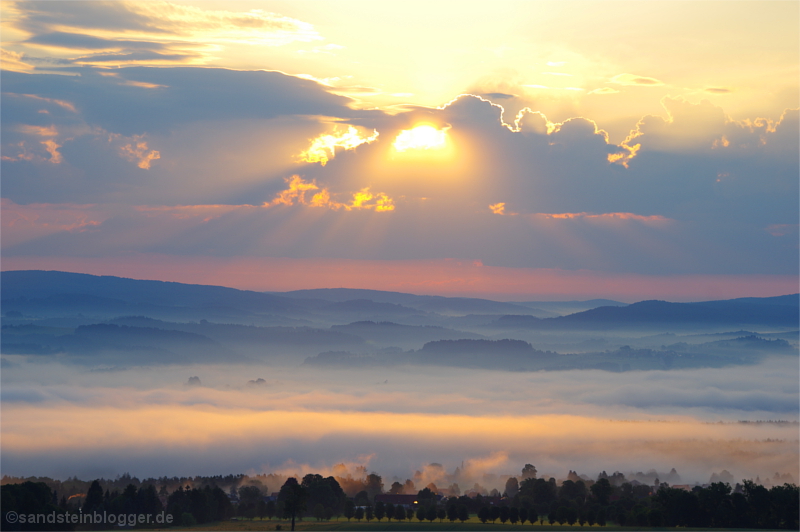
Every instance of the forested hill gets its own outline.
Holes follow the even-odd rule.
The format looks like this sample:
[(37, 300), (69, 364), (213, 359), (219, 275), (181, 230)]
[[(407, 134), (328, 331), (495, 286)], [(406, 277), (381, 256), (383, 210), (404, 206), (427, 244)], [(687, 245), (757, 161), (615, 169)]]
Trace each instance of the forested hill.
[(800, 298), (797, 294), (766, 298), (751, 298), (693, 303), (675, 303), (653, 300), (640, 302), (625, 306), (604, 306), (564, 316), (541, 319), (529, 316), (506, 315), (496, 320), (495, 325), (501, 327), (554, 328), (624, 327), (663, 324), (696, 325), (766, 325), (784, 327), (797, 326), (800, 315)]

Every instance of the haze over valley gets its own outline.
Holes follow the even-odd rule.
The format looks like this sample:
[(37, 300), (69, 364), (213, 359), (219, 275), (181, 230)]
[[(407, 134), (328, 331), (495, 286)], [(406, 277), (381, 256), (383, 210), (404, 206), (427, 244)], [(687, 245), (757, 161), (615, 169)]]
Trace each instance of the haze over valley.
[[(464, 462), (473, 464), (475, 476), (511, 474), (533, 460), (557, 479), (574, 469), (593, 478), (602, 470), (626, 472), (677, 469), (687, 482), (707, 482), (711, 475), (727, 469), (737, 480), (797, 472), (798, 366), (797, 295), (698, 303), (597, 301), (527, 304), (346, 289), (277, 293), (258, 293), (225, 288), (42, 271), (3, 271), (2, 372), (4, 415), (3, 473), (14, 475), (109, 477), (131, 471), (139, 476), (328, 471), (338, 463), (360, 465), (401, 480), (431, 462), (450, 470)], [(51, 431), (52, 439), (40, 439), (41, 430)], [(562, 315), (559, 309), (585, 309)]]

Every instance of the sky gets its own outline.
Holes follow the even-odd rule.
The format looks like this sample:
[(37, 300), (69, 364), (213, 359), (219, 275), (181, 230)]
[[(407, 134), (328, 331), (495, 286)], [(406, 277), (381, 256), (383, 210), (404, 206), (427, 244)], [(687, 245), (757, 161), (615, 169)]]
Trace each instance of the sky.
[(798, 4), (794, 2), (550, 2), (438, 3), (406, 2), (34, 2), (2, 2), (2, 270), (47, 269), (279, 291), (305, 288), (348, 287), (513, 300), (610, 298), (626, 301), (655, 298), (679, 301), (777, 295), (798, 292)]
[[(0, 219), (0, 269), (57, 270), (271, 291), (346, 287), (515, 301), (590, 299), (696, 301), (798, 293), (800, 173), (800, 4), (792, 1), (510, 1), (479, 2), (355, 1), (209, 1), (15, 2), (0, 0)], [(477, 481), (486, 472), (514, 474), (533, 460), (542, 476), (676, 468), (687, 482), (701, 482), (725, 468), (739, 479), (799, 470), (796, 424), (738, 424), (738, 420), (798, 420), (798, 360), (789, 356), (750, 366), (615, 374), (592, 370), (535, 373), (419, 368), (323, 370), (308, 366), (244, 365), (77, 366), (64, 359), (2, 355), (3, 474), (93, 478), (129, 472), (142, 476), (330, 471), (339, 461), (402, 479), (436, 461), (452, 472), (463, 460)], [(203, 386), (186, 385), (196, 374)]]

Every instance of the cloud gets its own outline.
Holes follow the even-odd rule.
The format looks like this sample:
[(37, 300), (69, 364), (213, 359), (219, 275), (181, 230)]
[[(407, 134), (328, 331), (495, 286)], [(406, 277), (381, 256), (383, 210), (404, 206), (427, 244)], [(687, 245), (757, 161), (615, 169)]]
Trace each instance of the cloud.
[[(272, 201), (265, 203), (264, 208), (279, 205), (307, 205), (313, 207), (325, 207), (331, 209), (348, 211), (356, 209), (370, 209), (376, 212), (387, 212), (395, 209), (394, 201), (384, 193), (371, 193), (368, 188), (364, 188), (359, 191), (352, 193), (352, 200), (348, 203), (344, 203), (333, 200), (327, 188), (321, 188), (313, 182), (305, 182), (298, 174), (285, 179), (288, 188), (278, 193)], [(306, 193), (313, 193), (309, 199)]]
[[(67, 101), (81, 111), (80, 117), (87, 123), (109, 131), (129, 136), (168, 131), (188, 122), (207, 120), (265, 119), (290, 115), (348, 117), (357, 114), (347, 107), (348, 98), (331, 94), (317, 83), (276, 72), (254, 71), (248, 72), (219, 69), (130, 67), (109, 77), (102, 71), (88, 68), (82, 71), (82, 76), (63, 76), (43, 74), (32, 76), (10, 72), (4, 75), (4, 91)], [(159, 91), (147, 90), (155, 86)]]
[(713, 94), (728, 94), (734, 92), (733, 89), (722, 87), (708, 87), (704, 89), (702, 89), (706, 92)]
[(116, 142), (119, 146), (118, 151), (120, 156), (128, 161), (136, 163), (139, 168), (149, 170), (153, 161), (161, 158), (160, 151), (149, 149), (147, 142), (143, 140), (144, 135), (134, 135), (128, 143), (124, 143), (126, 139), (122, 139), (121, 135), (115, 134), (109, 135), (109, 142)]
[(494, 204), (491, 204), (488, 206), (492, 213), (502, 215), (506, 214), (505, 213), (505, 203), (502, 202)]
[(619, 90), (609, 87), (600, 87), (602, 88), (595, 89), (589, 92), (588, 94), (615, 94), (620, 92)]
[(54, 164), (60, 164), (63, 160), (61, 153), (57, 150), (62, 146), (51, 139), (43, 141), (40, 143), (45, 146), (46, 151), (50, 154), (50, 162)]
[(661, 86), (665, 84), (656, 78), (641, 76), (625, 73), (614, 76), (608, 82), (625, 86)]
[(377, 139), (379, 133), (374, 129), (371, 136), (361, 136), (358, 130), (352, 126), (348, 126), (346, 131), (339, 132), (335, 130), (333, 134), (324, 134), (312, 140), (311, 146), (300, 154), (300, 158), (303, 162), (314, 163), (319, 162), (323, 167), (331, 159), (335, 156), (335, 150), (337, 147), (346, 150), (354, 149), (361, 144), (372, 142)]
[(4, 97), (20, 97), (29, 98), (38, 101), (50, 103), (54, 104), (75, 114), (77, 111), (72, 103), (62, 100), (51, 98), (47, 98), (40, 96), (32, 94), (22, 94), (4, 93)]
[(5, 71), (22, 72), (28, 72), (36, 68), (23, 60), (25, 54), (4, 49), (0, 49), (0, 68)]
[(550, 214), (544, 213), (537, 213), (535, 216), (556, 220), (561, 219), (566, 219), (571, 220), (575, 219), (596, 220), (618, 220), (622, 221), (631, 220), (646, 223), (664, 223), (674, 221), (659, 215), (640, 215), (632, 213), (621, 212), (594, 214), (582, 212), (580, 213), (554, 213)]
[(45, 235), (66, 231), (71, 232), (78, 232), (90, 230), (97, 227), (112, 215), (108, 210), (96, 205), (50, 204), (35, 204), (19, 205), (3, 197), (0, 210), (0, 216), (2, 220), (3, 242), (3, 248), (28, 240), (40, 238)]
[(113, 5), (94, 3), (84, 5), (32, 2), (10, 22), (12, 26), (31, 35), (24, 43), (28, 47), (62, 52), (93, 51), (94, 55), (69, 57), (68, 62), (75, 64), (106, 64), (119, 66), (129, 64), (164, 64), (207, 63), (213, 59), (215, 50), (228, 45), (281, 46), (294, 42), (310, 42), (322, 39), (311, 24), (293, 18), (259, 9), (244, 11), (215, 10), (160, 1), (143, 4), (136, 2), (118, 2)]
[[(106, 77), (88, 68), (81, 77), (4, 75), (4, 86), (14, 93), (37, 96), (4, 98), (3, 192), (17, 203), (123, 202), (118, 224), (105, 224), (93, 240), (74, 234), (21, 244), (8, 251), (14, 254), (108, 254), (122, 245), (124, 234), (136, 235), (137, 253), (162, 253), (172, 249), (206, 260), (209, 249), (221, 255), (373, 260), (480, 260), (489, 267), (589, 269), (656, 275), (722, 274), (796, 275), (797, 256), (784, 238), (771, 237), (763, 228), (796, 222), (797, 111), (787, 111), (780, 120), (733, 120), (717, 105), (664, 98), (664, 116), (645, 116), (624, 143), (615, 144), (593, 120), (579, 116), (555, 122), (542, 113), (524, 109), (514, 117), (502, 105), (466, 94), (439, 108), (412, 107), (392, 114), (349, 109), (346, 98), (329, 94), (321, 84), (273, 72), (239, 72), (217, 69), (129, 68)], [(392, 142), (402, 133), (423, 123), (446, 133), (447, 150), (416, 150), (414, 156), (399, 155)], [(241, 206), (228, 208), (177, 208), (173, 211), (137, 211), (133, 207), (205, 206)], [(51, 139), (62, 162), (50, 165), (51, 155), (40, 141)], [(325, 166), (296, 160), (304, 152), (327, 160)], [(501, 203), (504, 214), (528, 213), (523, 216), (496, 216), (487, 206)], [(572, 219), (545, 218), (532, 213), (572, 214)], [(147, 236), (159, 214), (165, 217), (159, 230)], [(161, 86), (154, 88), (121, 84), (128, 81)], [(36, 133), (52, 129), (59, 134), (45, 138)], [(244, 229), (249, 225), (267, 228), (255, 234)], [(131, 103), (121, 109), (114, 103), (121, 98)], [(76, 112), (55, 103), (55, 99), (72, 105)], [(51, 115), (37, 114), (45, 104)], [(352, 239), (353, 234), (368, 234), (369, 238)], [(370, 218), (391, 210), (392, 216)], [(147, 173), (136, 167), (151, 164)], [(336, 133), (329, 124), (342, 124)]]

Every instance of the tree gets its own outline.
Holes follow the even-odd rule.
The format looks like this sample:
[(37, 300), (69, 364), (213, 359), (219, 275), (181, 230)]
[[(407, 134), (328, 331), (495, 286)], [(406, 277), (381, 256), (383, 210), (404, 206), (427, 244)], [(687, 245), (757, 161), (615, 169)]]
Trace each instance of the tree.
[(385, 516), (386, 515), (384, 502), (378, 501), (375, 506), (374, 514), (379, 523)]
[(438, 513), (437, 514), (437, 509), (435, 505), (432, 505), (427, 508), (426, 513), (426, 519), (432, 522), (436, 520)]
[(389, 522), (392, 518), (395, 517), (395, 507), (393, 504), (389, 503), (385, 505), (385, 511), (386, 517)]
[(297, 481), (294, 477), (289, 477), (281, 488), (277, 499), (283, 503), (284, 516), (291, 518), (291, 530), (294, 531), (295, 527), (295, 520), (298, 515), (302, 516), (306, 509), (307, 493), (305, 489)]
[(95, 512), (102, 509), (103, 505), (103, 500), (104, 494), (102, 488), (99, 483), (99, 480), (94, 480), (89, 487), (83, 506), (83, 512), (86, 513)]
[(302, 481), (301, 486), (307, 490), (308, 496), (308, 506), (313, 507), (320, 503), (325, 508), (329, 507), (333, 509), (335, 513), (341, 512), (346, 498), (344, 491), (333, 476), (325, 478), (318, 474), (307, 474)]
[(605, 506), (608, 504), (609, 498), (613, 491), (613, 488), (607, 478), (601, 478), (591, 486), (590, 490), (591, 492), (601, 505)]
[(528, 520), (532, 523), (530, 524), (535, 524), (536, 522), (539, 518), (539, 516), (535, 508), (532, 507), (527, 509), (528, 515)]
[(365, 509), (365, 518), (368, 523), (369, 523), (374, 516), (374, 511), (372, 507), (373, 506), (367, 506)]
[(318, 522), (323, 520), (325, 515), (325, 510), (322, 504), (318, 503), (313, 507), (312, 513), (313, 517), (317, 519)]
[(484, 506), (479, 509), (478, 514), (477, 514), (480, 521), (484, 524), (489, 520), (490, 516), (490, 512), (488, 507)]
[(354, 502), (356, 506), (366, 506), (370, 504), (369, 495), (366, 491), (362, 490), (356, 494), (354, 498)]
[(254, 518), (257, 512), (257, 505), (261, 498), (261, 490), (256, 486), (241, 486), (238, 491), (239, 502), (238, 511), (239, 515), (252, 519)]
[[(520, 524), (524, 525), (527, 520), (529, 519), (528, 510), (526, 507), (521, 507), (518, 511), (518, 515), (520, 523)], [(533, 518), (532, 523), (536, 520), (534, 519)]]
[(426, 510), (423, 506), (419, 506), (416, 511), (416, 518), (421, 522), (425, 520), (426, 516)]
[(344, 515), (348, 520), (348, 522), (354, 517), (355, 513), (355, 505), (353, 501), (349, 500), (345, 502), (344, 511)]
[(264, 518), (267, 514), (267, 503), (266, 503), (263, 499), (263, 498), (258, 500), (257, 505), (257, 514), (259, 518), (262, 522)]
[(404, 486), (400, 483), (396, 481), (394, 482), (393, 482), (389, 491), (389, 494), (402, 494)]
[(441, 523), (447, 517), (447, 513), (445, 509), (441, 507), (438, 507), (436, 515), (440, 522)]
[(382, 477), (374, 473), (370, 473), (366, 479), (365, 486), (365, 490), (368, 494), (370, 502), (373, 502), (375, 495), (383, 493), (383, 486)]
[(462, 523), (468, 520), (469, 519), (469, 515), (467, 507), (463, 505), (462, 505), (458, 507), (458, 520), (462, 522)]
[(506, 481), (505, 488), (505, 492), (508, 497), (512, 498), (519, 493), (519, 485), (518, 481), (515, 477), (511, 477)]
[(604, 508), (601, 508), (597, 513), (596, 521), (598, 525), (602, 527), (606, 526), (606, 512)]
[(365, 512), (363, 507), (360, 506), (355, 509), (355, 511), (354, 515), (358, 522), (365, 517)]
[(266, 502), (266, 510), (265, 515), (271, 520), (276, 514), (276, 505), (275, 501), (271, 500)]
[(510, 514), (510, 510), (508, 506), (503, 506), (499, 508), (499, 518), (502, 524), (504, 524), (509, 520)]
[(458, 518), (458, 510), (455, 504), (450, 504), (447, 510), (447, 517), (450, 522), (455, 522)]
[(525, 464), (522, 470), (522, 474), (521, 475), (524, 480), (531, 479), (535, 479), (537, 474), (536, 468), (531, 464)]
[(436, 496), (431, 490), (431, 489), (427, 487), (417, 493), (417, 500), (419, 505), (428, 506), (436, 503)]
[(500, 516), (500, 508), (496, 506), (492, 506), (489, 510), (489, 517), (493, 524)]

